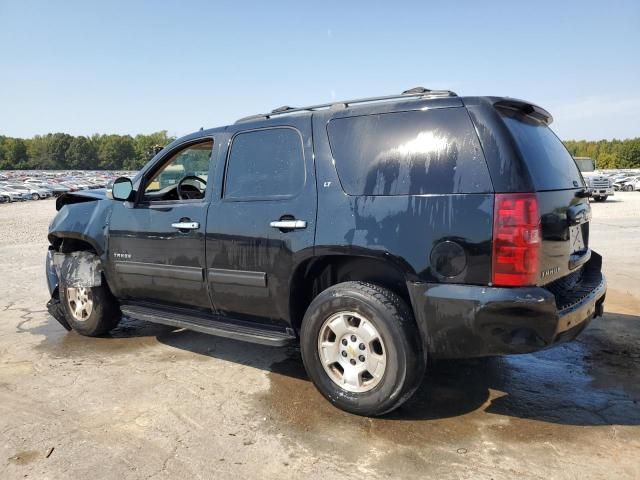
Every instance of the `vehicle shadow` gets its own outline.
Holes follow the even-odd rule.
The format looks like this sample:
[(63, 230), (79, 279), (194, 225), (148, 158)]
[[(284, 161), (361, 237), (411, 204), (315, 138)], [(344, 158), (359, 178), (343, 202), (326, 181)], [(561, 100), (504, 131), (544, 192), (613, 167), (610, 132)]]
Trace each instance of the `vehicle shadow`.
[[(465, 360), (431, 361), (425, 379), (414, 396), (401, 407), (383, 418), (387, 420), (434, 420), (460, 416), (479, 410), (494, 414), (566, 425), (592, 426), (605, 425), (640, 425), (640, 317), (634, 315), (609, 314), (593, 322), (577, 340), (534, 354)], [(298, 347), (280, 349), (257, 345), (248, 346), (242, 342), (159, 326), (152, 326), (158, 341), (171, 347), (268, 371), (272, 381), (298, 380), (294, 388), (289, 387), (288, 392), (293, 397), (299, 393), (307, 401), (315, 399), (320, 403), (327, 403), (320, 395), (310, 391), (314, 388), (307, 379)], [(127, 320), (123, 330), (115, 336), (144, 335), (145, 327), (141, 330), (136, 321)]]

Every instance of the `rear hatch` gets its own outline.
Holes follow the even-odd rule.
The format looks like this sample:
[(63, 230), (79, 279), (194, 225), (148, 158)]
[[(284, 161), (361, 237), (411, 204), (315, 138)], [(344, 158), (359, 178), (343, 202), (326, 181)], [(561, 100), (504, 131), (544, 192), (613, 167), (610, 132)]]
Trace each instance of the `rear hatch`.
[(541, 232), (539, 256), (539, 274), (536, 285), (545, 285), (579, 270), (589, 259), (591, 255), (589, 248), (589, 223), (592, 216), (584, 182), (575, 161), (558, 138), (544, 121), (515, 110), (501, 108), (499, 111), (530, 174), (537, 198), (541, 225)]

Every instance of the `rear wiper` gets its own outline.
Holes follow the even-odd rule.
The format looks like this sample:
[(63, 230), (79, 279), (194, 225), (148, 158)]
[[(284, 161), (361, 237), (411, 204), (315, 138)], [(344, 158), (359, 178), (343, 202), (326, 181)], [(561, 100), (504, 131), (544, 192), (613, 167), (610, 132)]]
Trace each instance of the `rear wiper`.
[(588, 189), (584, 188), (576, 192), (575, 196), (579, 198), (588, 198), (592, 196), (592, 194)]

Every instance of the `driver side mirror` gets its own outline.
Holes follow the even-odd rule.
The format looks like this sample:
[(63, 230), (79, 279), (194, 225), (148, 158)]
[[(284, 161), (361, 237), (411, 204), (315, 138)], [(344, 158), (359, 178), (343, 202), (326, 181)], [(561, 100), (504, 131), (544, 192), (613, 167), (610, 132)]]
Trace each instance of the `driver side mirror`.
[(114, 181), (112, 186), (111, 195), (114, 200), (127, 201), (132, 197), (133, 190), (133, 186), (131, 180), (127, 177), (119, 177)]

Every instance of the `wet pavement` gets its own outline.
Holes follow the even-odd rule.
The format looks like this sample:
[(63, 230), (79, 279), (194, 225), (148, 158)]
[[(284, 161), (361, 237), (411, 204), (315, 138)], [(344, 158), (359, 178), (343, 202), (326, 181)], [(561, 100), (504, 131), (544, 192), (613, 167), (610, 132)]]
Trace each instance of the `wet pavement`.
[[(67, 332), (48, 316), (43, 306), (47, 299), (41, 260), (46, 245), (44, 241), (0, 244), (0, 278), (10, 280), (8, 292), (0, 301), (0, 479), (11, 478), (337, 478), (364, 476), (371, 478), (640, 478), (640, 269), (640, 220), (621, 208), (640, 208), (640, 193), (617, 196), (618, 203), (593, 204), (592, 246), (603, 254), (609, 283), (605, 317), (595, 320), (576, 341), (530, 355), (430, 363), (425, 380), (416, 395), (391, 415), (376, 419), (354, 416), (337, 410), (324, 400), (306, 378), (298, 350), (268, 348), (127, 319), (107, 338), (91, 339)], [(34, 204), (19, 205), (33, 220), (35, 229), (45, 230), (51, 212), (25, 211)], [(0, 209), (0, 222), (4, 221), (5, 209)]]

